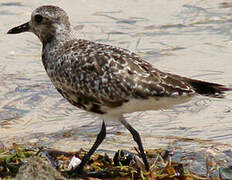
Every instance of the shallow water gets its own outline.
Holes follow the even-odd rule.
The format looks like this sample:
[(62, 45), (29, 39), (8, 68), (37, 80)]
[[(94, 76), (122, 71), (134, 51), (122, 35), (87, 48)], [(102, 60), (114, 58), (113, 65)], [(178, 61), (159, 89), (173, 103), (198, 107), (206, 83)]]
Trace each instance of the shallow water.
[[(161, 70), (203, 80), (221, 83), (231, 87), (232, 69), (231, 55), (232, 49), (232, 4), (221, 0), (199, 0), (195, 1), (185, 0), (162, 1), (140, 0), (121, 1), (105, 0), (98, 1), (92, 0), (70, 1), (43, 0), (39, 1), (33, 1), (15, 2), (1, 1), (0, 8), (0, 60), (0, 139), (4, 142), (31, 142), (67, 150), (74, 150), (82, 147), (87, 148), (91, 146), (100, 127), (102, 121), (72, 106), (61, 97), (51, 84), (45, 72), (41, 62), (41, 45), (36, 36), (30, 33), (14, 35), (6, 35), (7, 30), (28, 20), (33, 9), (41, 5), (48, 4), (58, 5), (67, 11), (75, 32), (78, 37), (127, 48), (135, 52)], [(197, 97), (185, 104), (177, 106), (174, 110), (141, 112), (126, 115), (128, 121), (141, 133), (145, 148), (171, 147), (175, 149), (199, 151), (211, 148), (229, 149), (232, 145), (232, 96), (229, 92), (225, 99), (216, 99), (204, 97)], [(107, 140), (99, 148), (105, 151), (111, 151), (120, 148), (131, 148), (135, 145), (129, 133), (119, 124), (109, 123)], [(127, 143), (129, 138), (131, 142)]]

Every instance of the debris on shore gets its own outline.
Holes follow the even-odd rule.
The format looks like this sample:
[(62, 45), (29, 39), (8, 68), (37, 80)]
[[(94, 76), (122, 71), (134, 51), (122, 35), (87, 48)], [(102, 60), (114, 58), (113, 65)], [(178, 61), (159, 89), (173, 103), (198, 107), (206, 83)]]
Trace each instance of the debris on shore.
[[(95, 179), (115, 179), (126, 180), (130, 179), (163, 180), (196, 180), (194, 179), (204, 180), (209, 179), (209, 177), (195, 174), (185, 169), (183, 163), (173, 162), (171, 157), (173, 153), (166, 150), (160, 149), (156, 150), (147, 150), (146, 153), (149, 162), (151, 166), (149, 172), (146, 172), (142, 161), (137, 153), (133, 153), (125, 150), (121, 150), (117, 151), (112, 159), (106, 154), (103, 155), (95, 153), (85, 167), (84, 177), (92, 180)], [(73, 179), (68, 173), (71, 169), (76, 167), (83, 157), (86, 152), (82, 149), (76, 152), (65, 152), (57, 150), (30, 146), (25, 146), (13, 143), (13, 148), (9, 149), (0, 149), (0, 180), (13, 179), (19, 180), (42, 179), (46, 177), (47, 180), (58, 180)], [(222, 175), (225, 176), (232, 177), (231, 174), (232, 170), (227, 167), (221, 170)], [(77, 177), (81, 177), (83, 175), (77, 175)], [(223, 179), (222, 176), (217, 179)]]

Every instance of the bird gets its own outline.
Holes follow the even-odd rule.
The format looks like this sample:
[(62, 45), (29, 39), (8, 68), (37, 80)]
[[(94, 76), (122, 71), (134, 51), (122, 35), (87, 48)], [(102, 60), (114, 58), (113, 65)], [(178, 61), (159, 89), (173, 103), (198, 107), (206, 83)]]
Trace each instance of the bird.
[(9, 30), (7, 34), (16, 34), (24, 32), (32, 32), (38, 37), (42, 44), (42, 62), (49, 78), (59, 93), (69, 102), (75, 106), (99, 117), (102, 119), (102, 124), (101, 129), (93, 145), (83, 158), (81, 163), (71, 172), (82, 173), (87, 162), (105, 138), (106, 134), (106, 128), (105, 121), (116, 121), (121, 123), (128, 129), (138, 146), (139, 152), (147, 171), (149, 171), (149, 166), (140, 135), (125, 119), (124, 114), (139, 111), (169, 109), (176, 105), (189, 101), (193, 97), (197, 95), (201, 95), (218, 98), (223, 98), (226, 91), (232, 90), (224, 85), (198, 80), (160, 71), (135, 53), (123, 48), (113, 46), (99, 43), (74, 37), (68, 15), (62, 8), (52, 5), (44, 5), (37, 8), (32, 12), (30, 21)]

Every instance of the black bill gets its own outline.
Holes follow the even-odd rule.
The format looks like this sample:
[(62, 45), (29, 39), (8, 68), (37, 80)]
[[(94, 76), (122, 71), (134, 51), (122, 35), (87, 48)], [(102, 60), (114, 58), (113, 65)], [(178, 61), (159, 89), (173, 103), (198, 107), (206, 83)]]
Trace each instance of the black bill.
[(6, 33), (9, 34), (18, 34), (19, 33), (26, 32), (30, 31), (30, 26), (28, 21), (27, 23), (20, 25), (11, 29)]

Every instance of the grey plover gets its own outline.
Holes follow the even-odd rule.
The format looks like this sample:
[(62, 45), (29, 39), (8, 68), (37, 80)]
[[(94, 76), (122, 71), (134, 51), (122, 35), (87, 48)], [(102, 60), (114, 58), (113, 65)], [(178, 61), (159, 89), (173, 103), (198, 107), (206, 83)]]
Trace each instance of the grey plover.
[(101, 130), (96, 139), (95, 143), (82, 160), (81, 164), (73, 171), (78, 172), (82, 172), (84, 165), (106, 136), (106, 130), (104, 120), (120, 121), (131, 133), (139, 148), (140, 154), (147, 170), (149, 170), (149, 165), (146, 158), (139, 133), (127, 122), (123, 116), (124, 113), (129, 113), (137, 111), (166, 109), (176, 105), (188, 101), (193, 96), (198, 94), (220, 98), (224, 96), (224, 91), (232, 90), (220, 84), (201, 81), (162, 72), (157, 69), (134, 53), (122, 48), (112, 46), (72, 37), (71, 28), (68, 16), (64, 10), (55, 6), (48, 5), (39, 7), (33, 11), (29, 22), (13, 28), (7, 34), (15, 34), (25, 32), (33, 32), (39, 38), (43, 45), (42, 52), (42, 61), (46, 71), (52, 82), (60, 94), (72, 104), (77, 107), (100, 116), (103, 120)]

